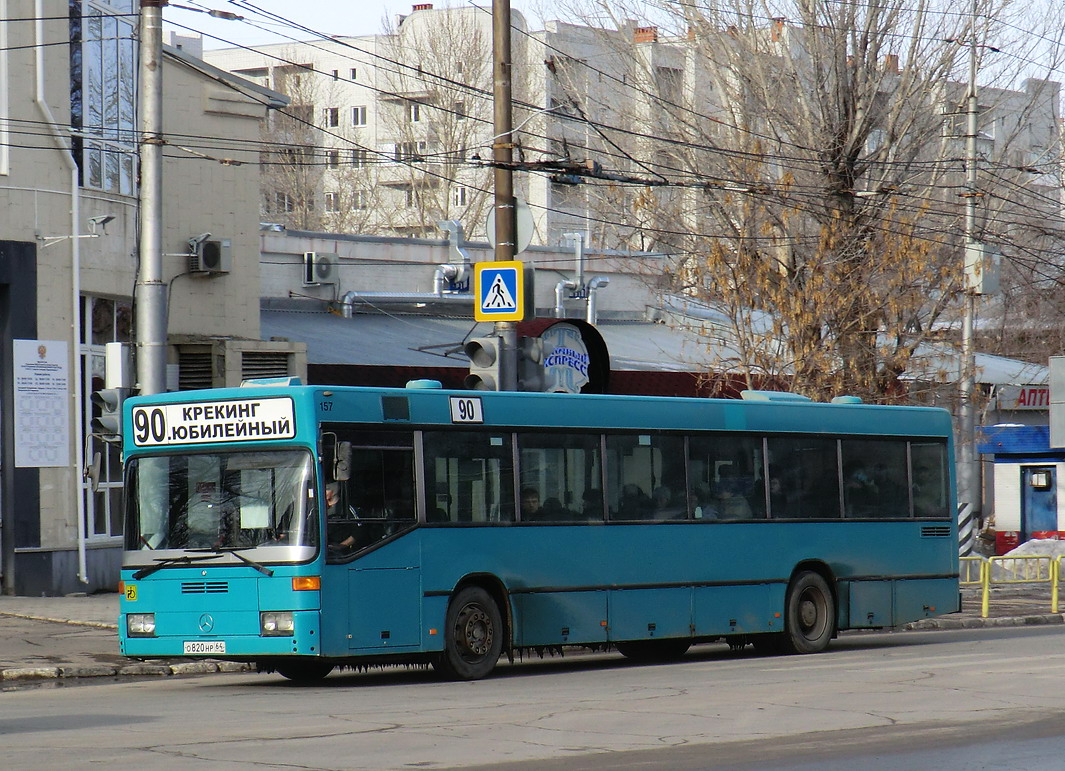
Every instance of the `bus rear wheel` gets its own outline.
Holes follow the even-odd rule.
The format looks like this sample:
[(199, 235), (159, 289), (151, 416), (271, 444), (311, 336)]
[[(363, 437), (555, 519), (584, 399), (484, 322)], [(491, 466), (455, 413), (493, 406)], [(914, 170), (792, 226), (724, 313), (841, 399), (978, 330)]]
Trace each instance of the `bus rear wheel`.
[(474, 680), (484, 678), (492, 672), (501, 654), (503, 641), (503, 625), (499, 608), (488, 592), (479, 587), (466, 587), (457, 593), (448, 606), (445, 631), (445, 649), (434, 661), (434, 667), (446, 678), (460, 680)]
[(682, 637), (673, 639), (647, 640), (617, 642), (615, 646), (619, 653), (631, 660), (644, 663), (665, 662), (676, 660), (682, 657), (690, 647), (691, 641)]
[(277, 665), (276, 671), (285, 678), (297, 682), (307, 684), (322, 680), (334, 669), (334, 665), (319, 661), (300, 661)]
[(827, 648), (835, 629), (835, 603), (829, 585), (820, 574), (812, 571), (803, 571), (795, 577), (788, 588), (785, 607), (785, 629), (782, 646), (786, 652), (796, 654), (817, 653)]

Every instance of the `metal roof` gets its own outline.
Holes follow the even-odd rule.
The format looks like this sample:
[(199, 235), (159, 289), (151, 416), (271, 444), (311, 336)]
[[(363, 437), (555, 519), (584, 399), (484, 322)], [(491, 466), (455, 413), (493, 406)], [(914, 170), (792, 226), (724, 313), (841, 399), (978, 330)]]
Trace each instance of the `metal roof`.
[[(351, 364), (385, 366), (450, 366), (466, 368), (468, 361), (460, 348), (466, 339), (492, 334), (492, 324), (475, 322), (469, 318), (389, 314), (356, 314), (349, 319), (323, 311), (263, 309), (261, 313), (261, 334), (264, 340), (279, 337), (307, 343), (308, 362), (315, 364)], [(705, 343), (692, 333), (655, 322), (611, 322), (598, 323), (597, 328), (609, 348), (612, 369), (690, 372), (708, 369), (710, 358), (705, 351)]]
[[(492, 324), (475, 322), (472, 318), (374, 312), (344, 317), (322, 310), (267, 308), (261, 309), (261, 334), (264, 340), (279, 337), (307, 343), (309, 363), (384, 366), (463, 367), (469, 366), (461, 345), (467, 339), (492, 334)], [(596, 327), (608, 346), (613, 370), (703, 372), (714, 369), (713, 360), (735, 357), (735, 352), (716, 341), (713, 355), (707, 352), (708, 340), (683, 327), (645, 321), (601, 321)], [(977, 382), (999, 386), (1048, 383), (1048, 367), (988, 354), (976, 354)], [(957, 376), (960, 362), (956, 351), (947, 344), (922, 345), (907, 379), (949, 382)]]

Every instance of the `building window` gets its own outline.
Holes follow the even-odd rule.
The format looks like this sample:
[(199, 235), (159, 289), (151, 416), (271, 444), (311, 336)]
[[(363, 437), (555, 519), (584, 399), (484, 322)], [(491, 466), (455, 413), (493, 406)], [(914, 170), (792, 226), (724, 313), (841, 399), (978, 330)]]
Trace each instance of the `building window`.
[(352, 210), (364, 210), (368, 208), (368, 191), (362, 190), (353, 191), (352, 202)]
[(366, 106), (356, 106), (352, 108), (352, 125), (356, 127), (367, 126), (367, 110)]
[(456, 121), (457, 120), (465, 120), (467, 116), (466, 107), (466, 103), (462, 101), (453, 102), (452, 110)]
[(355, 81), (353, 80), (357, 80), (357, 68), (351, 68), (350, 71), (350, 80)]
[[(105, 388), (105, 344), (109, 342), (130, 342), (133, 322), (132, 305), (128, 301), (86, 296), (81, 298), (82, 347), (81, 352), (84, 401), (82, 407), (84, 425), (88, 428), (93, 417), (99, 416), (98, 408), (94, 408), (89, 397), (93, 391)], [(101, 461), (98, 489), (94, 492), (87, 483), (82, 488), (85, 502), (86, 532), (91, 539), (103, 539), (121, 536), (123, 525), (123, 491), (120, 446), (93, 436), (87, 449), (89, 462), (99, 452)]]
[(396, 144), (394, 156), (395, 161), (400, 163), (418, 161), (423, 160), (423, 155), (427, 144), (423, 141), (419, 142), (409, 141)]
[(467, 205), (468, 193), (468, 189), (464, 186), (458, 186), (452, 189), (452, 205), (459, 207), (464, 207)]
[(340, 165), (340, 150), (329, 150), (327, 153), (327, 167), (330, 169), (338, 169)]
[(71, 0), (70, 61), (71, 125), (74, 130), (73, 153), (78, 163), (82, 187), (126, 195), (135, 194), (136, 142), (136, 44), (134, 40), (136, 17), (133, 0), (112, 0), (106, 3), (99, 0)]
[(339, 193), (333, 192), (325, 192), (325, 210), (330, 213), (335, 213), (340, 211)]
[(294, 211), (295, 207), (295, 203), (293, 198), (290, 194), (283, 192), (275, 192), (275, 202), (274, 211), (280, 213), (290, 213)]
[(409, 208), (413, 207), (415, 204), (415, 195), (412, 187), (404, 188), (405, 202), (405, 206)]
[(332, 80), (338, 80), (339, 78), (339, 72), (336, 68), (331, 71)]
[(408, 104), (409, 121), (412, 123), (420, 122), (421, 118), (421, 103), (417, 102), (412, 102)]
[(324, 115), (324, 125), (331, 128), (339, 126), (339, 108), (331, 107), (325, 108)]
[(369, 161), (369, 150), (360, 148), (352, 149), (352, 165), (356, 168), (362, 168), (368, 165)]

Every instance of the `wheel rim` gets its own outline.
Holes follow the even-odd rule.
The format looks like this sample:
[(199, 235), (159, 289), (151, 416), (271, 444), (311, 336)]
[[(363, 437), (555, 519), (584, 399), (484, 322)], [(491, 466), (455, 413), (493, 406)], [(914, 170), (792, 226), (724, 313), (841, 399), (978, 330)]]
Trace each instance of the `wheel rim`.
[(815, 640), (823, 634), (825, 625), (827, 621), (827, 602), (822, 592), (814, 587), (806, 587), (800, 595), (797, 610), (797, 621), (800, 632), (807, 640)]
[(458, 644), (460, 656), (469, 661), (476, 661), (488, 655), (492, 648), (495, 634), (491, 618), (486, 609), (477, 603), (471, 603), (464, 606), (459, 613), (456, 620), (455, 639)]

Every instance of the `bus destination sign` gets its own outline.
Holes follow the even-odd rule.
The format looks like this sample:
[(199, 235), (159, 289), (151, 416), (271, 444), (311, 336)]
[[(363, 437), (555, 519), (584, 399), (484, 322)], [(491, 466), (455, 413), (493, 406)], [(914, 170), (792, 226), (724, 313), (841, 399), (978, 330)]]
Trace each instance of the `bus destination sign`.
[(137, 406), (132, 409), (132, 434), (135, 446), (148, 446), (221, 442), (237, 442), (294, 438), (296, 434), (293, 400), (287, 397)]

